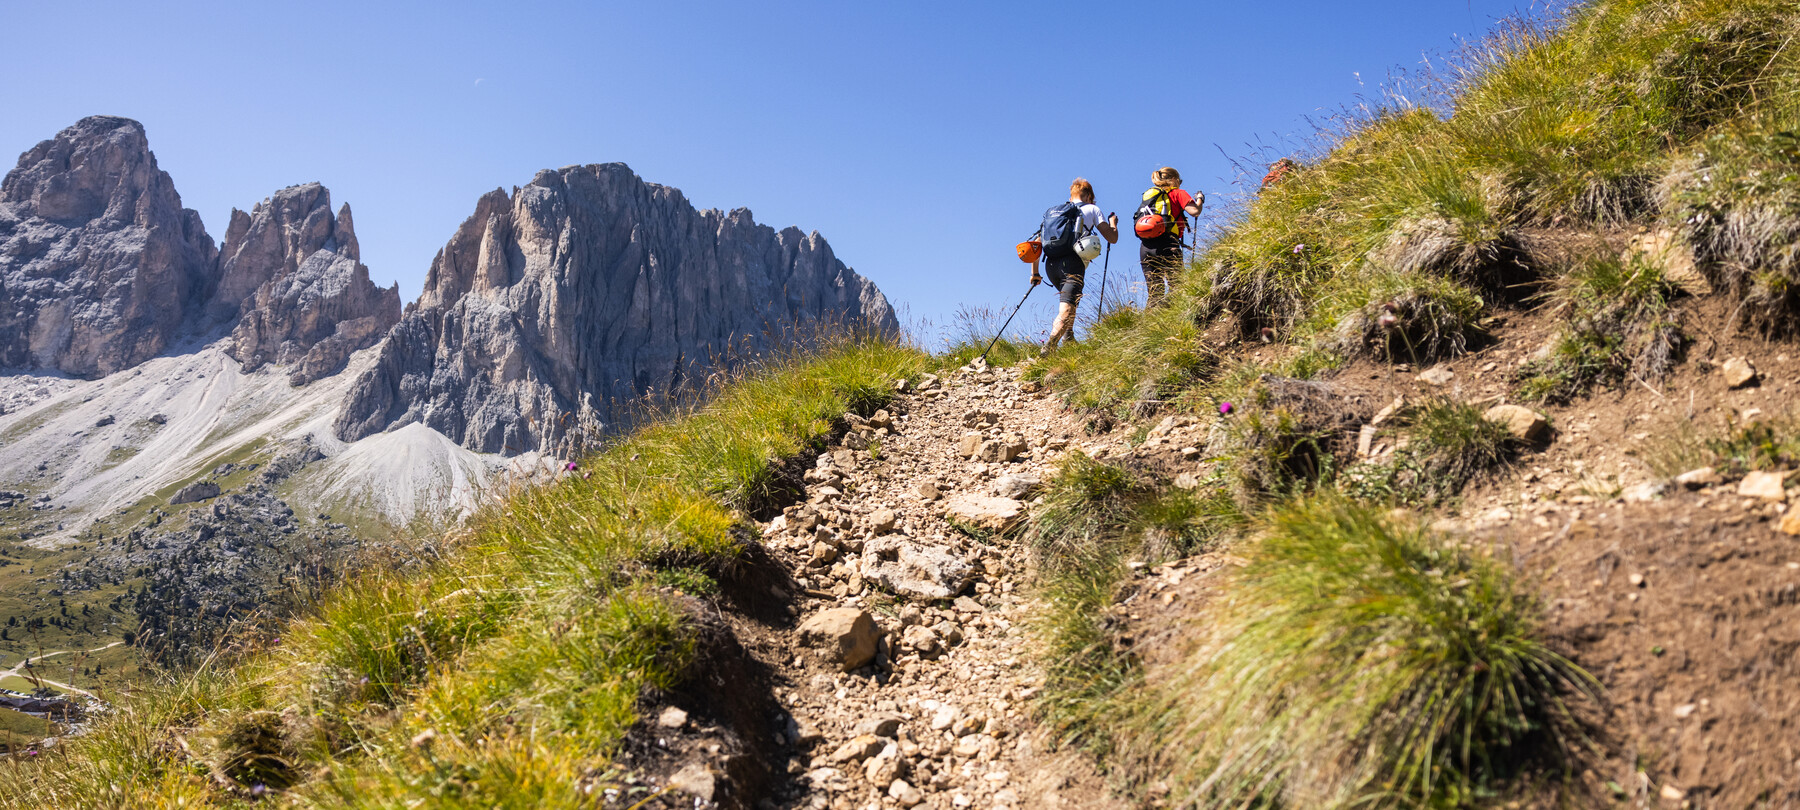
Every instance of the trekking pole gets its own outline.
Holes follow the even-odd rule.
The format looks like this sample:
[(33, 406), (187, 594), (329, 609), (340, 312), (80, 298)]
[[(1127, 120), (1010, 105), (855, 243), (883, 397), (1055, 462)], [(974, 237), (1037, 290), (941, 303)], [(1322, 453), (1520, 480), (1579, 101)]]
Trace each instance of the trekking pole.
[(1105, 244), (1105, 256), (1103, 260), (1103, 269), (1102, 284), (1100, 288), (1099, 293), (1096, 316), (1097, 319), (1104, 315), (1104, 293), (1109, 265), (1110, 255), (1110, 243)]
[(1022, 298), (1012, 314), (1008, 317), (987, 348), (977, 357), (985, 363), (985, 359), (993, 347), (998, 341), (1011, 321), (1022, 308), (1023, 304), (1038, 284), (1034, 283), (1028, 289), (1026, 294)]

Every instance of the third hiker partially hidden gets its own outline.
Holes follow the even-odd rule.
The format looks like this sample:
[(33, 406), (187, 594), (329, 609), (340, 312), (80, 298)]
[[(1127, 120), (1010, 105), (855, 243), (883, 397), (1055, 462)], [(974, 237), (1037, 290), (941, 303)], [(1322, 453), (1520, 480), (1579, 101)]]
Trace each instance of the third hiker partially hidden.
[(1183, 235), (1187, 226), (1186, 215), (1199, 217), (1205, 200), (1203, 192), (1197, 198), (1181, 188), (1181, 177), (1173, 167), (1163, 167), (1152, 172), (1153, 187), (1143, 195), (1141, 204), (1134, 216), (1134, 230), (1141, 240), (1140, 257), (1146, 283), (1147, 307), (1160, 305), (1176, 285), (1183, 260)]
[[(1082, 293), (1086, 263), (1101, 254), (1102, 245), (1092, 232), (1096, 230), (1110, 243), (1116, 243), (1118, 238), (1116, 213), (1103, 221), (1100, 209), (1094, 204), (1095, 196), (1092, 184), (1079, 177), (1071, 184), (1069, 201), (1048, 209), (1037, 237), (1041, 240), (1044, 266), (1050, 282), (1059, 292), (1059, 311), (1043, 350), (1046, 354), (1055, 348), (1061, 339), (1072, 334), (1075, 313)], [(1033, 261), (1031, 281), (1034, 286), (1041, 282), (1037, 261)]]

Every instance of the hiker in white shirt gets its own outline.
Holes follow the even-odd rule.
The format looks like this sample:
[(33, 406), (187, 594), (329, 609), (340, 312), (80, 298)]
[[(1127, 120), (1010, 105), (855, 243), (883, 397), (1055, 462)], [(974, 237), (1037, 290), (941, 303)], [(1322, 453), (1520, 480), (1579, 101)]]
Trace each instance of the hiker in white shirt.
[[(1084, 258), (1075, 251), (1053, 255), (1047, 251), (1042, 258), (1045, 273), (1059, 294), (1059, 309), (1050, 335), (1042, 351), (1046, 354), (1055, 348), (1063, 338), (1072, 334), (1074, 318), (1083, 289), (1086, 263), (1091, 257)], [(1096, 230), (1111, 244), (1118, 241), (1117, 214), (1103, 219), (1101, 210), (1095, 204), (1095, 194), (1091, 182), (1078, 177), (1071, 185), (1069, 203), (1077, 206), (1081, 233), (1076, 236), (1084, 236)], [(1044, 280), (1039, 273), (1037, 261), (1032, 261), (1031, 282), (1034, 286)]]

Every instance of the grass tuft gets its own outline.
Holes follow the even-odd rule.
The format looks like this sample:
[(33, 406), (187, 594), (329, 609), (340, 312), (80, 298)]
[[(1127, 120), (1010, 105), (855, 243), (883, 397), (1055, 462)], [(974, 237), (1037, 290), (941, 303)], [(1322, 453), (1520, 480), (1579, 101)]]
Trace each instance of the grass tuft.
[(1699, 468), (1712, 467), (1726, 475), (1736, 475), (1755, 470), (1788, 470), (1800, 465), (1800, 419), (1792, 413), (1786, 413), (1715, 431), (1702, 430), (1691, 421), (1683, 420), (1659, 428), (1655, 433), (1658, 438), (1645, 448), (1641, 456), (1652, 471), (1665, 479)]
[(1091, 325), (1086, 341), (1065, 346), (1027, 371), (1027, 379), (1044, 382), (1062, 393), (1067, 404), (1078, 410), (1106, 410), (1121, 418), (1144, 419), (1159, 411), (1183, 409), (1182, 395), (1214, 376), (1219, 366), (1218, 355), (1203, 344), (1201, 333), (1190, 314), (1195, 303), (1191, 289), (1184, 287), (1163, 306), (1146, 311), (1126, 306), (1112, 308)]
[(1391, 427), (1377, 437), (1396, 445), (1389, 456), (1349, 468), (1339, 482), (1343, 491), (1365, 501), (1421, 506), (1437, 506), (1457, 496), (1469, 484), (1507, 463), (1522, 444), (1503, 425), (1487, 420), (1479, 406), (1447, 400), (1432, 400), (1397, 414)]
[(1056, 476), (1047, 483), (1041, 501), (1034, 507), (1028, 538), (1038, 558), (1044, 607), (1034, 622), (1035, 632), (1043, 645), (1048, 679), (1038, 708), (1064, 739), (1078, 742), (1095, 753), (1106, 753), (1120, 701), (1141, 676), (1134, 659), (1116, 648), (1114, 622), (1109, 613), (1119, 587), (1130, 577), (1130, 563), (1151, 564), (1190, 555), (1241, 529), (1247, 520), (1225, 488), (1212, 481), (1197, 490), (1159, 489), (1133, 472), (1074, 451), (1066, 455)]
[(1455, 358), (1467, 350), (1471, 337), (1482, 334), (1478, 322), (1486, 306), (1479, 293), (1458, 282), (1428, 274), (1379, 275), (1367, 286), (1366, 303), (1339, 319), (1330, 343), (1335, 350), (1347, 354), (1363, 353), (1382, 361), (1428, 363)]
[(1536, 639), (1538, 609), (1500, 562), (1450, 543), (1409, 521), (1332, 496), (1302, 499), (1274, 512), (1247, 568), (1228, 590), (1232, 597), (1206, 629), (1182, 674), (1149, 695), (1136, 714), (1143, 724), (1130, 744), (1173, 784), (1172, 803), (1207, 806), (1382, 807), (1461, 802), (1532, 764), (1565, 763), (1585, 742), (1571, 719), (1567, 695), (1591, 696), (1597, 686), (1590, 676)]
[(1771, 132), (1732, 130), (1708, 138), (1691, 157), (1679, 162), (1664, 183), (1669, 216), (1693, 249), (1698, 268), (1716, 288), (1739, 301), (1739, 323), (1772, 335), (1791, 336), (1800, 330), (1800, 176), (1800, 136), (1790, 131)]
[(1680, 293), (1656, 265), (1640, 259), (1628, 261), (1604, 258), (1588, 262), (1568, 275), (1550, 297), (1568, 316), (1568, 322), (1542, 355), (1520, 370), (1519, 396), (1529, 401), (1565, 403), (1600, 385), (1618, 386), (1632, 379), (1646, 385), (1663, 378), (1683, 354), (1686, 342), (1671, 302)]

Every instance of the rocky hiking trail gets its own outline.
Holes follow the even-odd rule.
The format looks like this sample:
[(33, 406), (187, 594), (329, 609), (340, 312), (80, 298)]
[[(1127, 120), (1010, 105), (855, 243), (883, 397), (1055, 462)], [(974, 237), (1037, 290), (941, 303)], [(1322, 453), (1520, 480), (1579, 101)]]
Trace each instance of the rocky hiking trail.
[[(1021, 386), (1016, 369), (963, 368), (942, 378), (929, 375), (868, 420), (850, 417), (843, 443), (818, 456), (804, 473), (805, 499), (763, 523), (763, 543), (791, 580), (774, 592), (792, 591), (787, 620), (766, 624), (724, 613), (735, 635), (761, 664), (786, 727), (770, 734), (778, 749), (754, 739), (722, 746), (706, 740), (731, 735), (688, 713), (679, 699), (645, 717), (656, 748), (691, 752), (666, 766), (668, 789), (727, 806), (798, 808), (1119, 807), (1085, 754), (1053, 750), (1051, 732), (1032, 719), (1029, 701), (1044, 681), (1028, 652), (1029, 554), (1020, 532), (1027, 504), (1081, 427), (1054, 399)], [(771, 778), (758, 790), (738, 778), (733, 756), (760, 757)]]
[(1016, 369), (964, 368), (942, 380), (929, 377), (890, 414), (880, 413), (846, 433), (844, 449), (823, 455), (807, 477), (807, 501), (770, 522), (765, 537), (809, 596), (795, 639), (798, 654), (785, 673), (792, 685), (776, 694), (793, 717), (801, 740), (813, 742), (809, 755), (788, 767), (801, 777), (788, 807), (1082, 807), (1100, 804), (1106, 794), (1090, 762), (1078, 754), (1050, 751), (1047, 735), (1028, 715), (1028, 700), (1043, 682), (1026, 652), (1028, 552), (1017, 533), (1026, 505), (1079, 428), (1053, 399), (1022, 390)]

